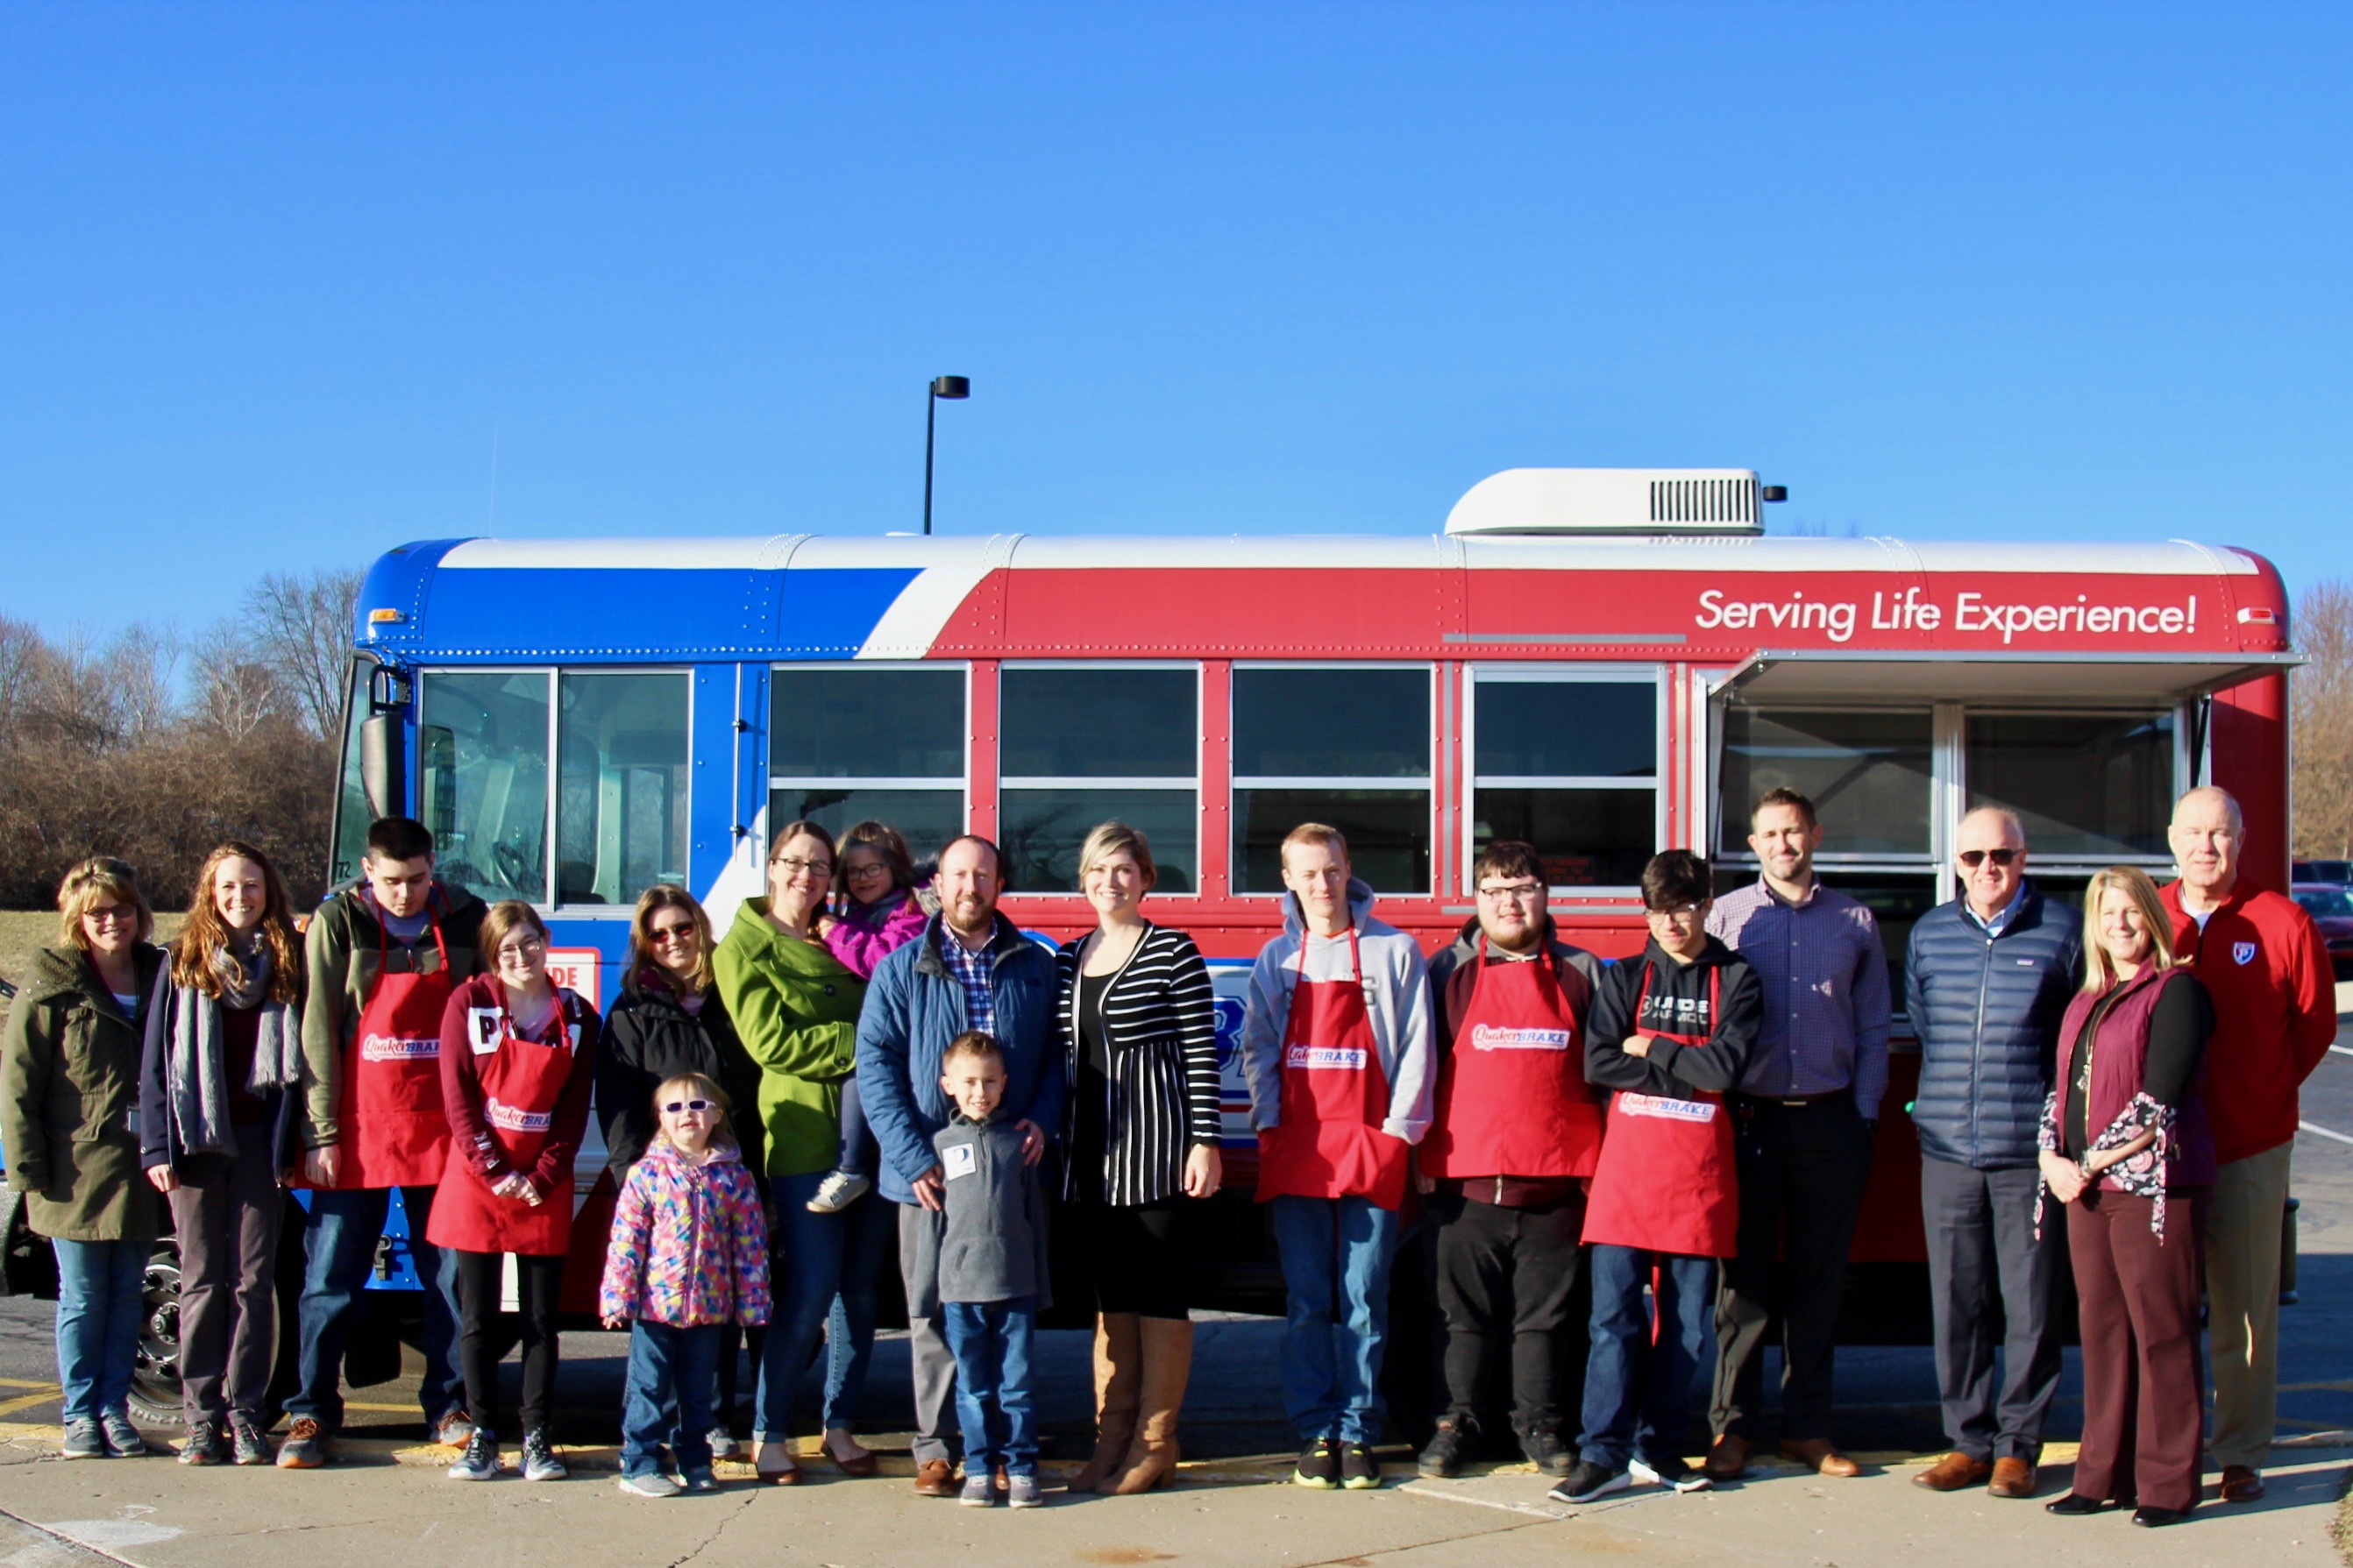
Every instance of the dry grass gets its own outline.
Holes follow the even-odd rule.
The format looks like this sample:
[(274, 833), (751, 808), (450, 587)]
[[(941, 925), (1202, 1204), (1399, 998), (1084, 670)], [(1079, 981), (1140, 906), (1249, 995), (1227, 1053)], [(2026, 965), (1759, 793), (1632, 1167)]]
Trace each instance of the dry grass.
[[(0, 977), (15, 983), (26, 973), (35, 951), (58, 942), (58, 916), (52, 910), (26, 911), (0, 911)], [(166, 940), (178, 930), (185, 916), (175, 912), (157, 916), (157, 940)]]

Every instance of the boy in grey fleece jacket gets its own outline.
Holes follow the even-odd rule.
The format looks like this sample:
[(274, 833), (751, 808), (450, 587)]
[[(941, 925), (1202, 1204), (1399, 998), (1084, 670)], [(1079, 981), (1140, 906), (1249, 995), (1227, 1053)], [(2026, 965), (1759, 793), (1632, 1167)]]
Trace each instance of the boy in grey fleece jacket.
[(956, 1037), (944, 1052), (942, 1085), (956, 1110), (933, 1140), (944, 1175), (937, 1279), (943, 1329), (957, 1363), (956, 1403), (965, 1451), (965, 1477), (959, 1501), (982, 1508), (995, 1502), (992, 1471), (1005, 1470), (1010, 1507), (1036, 1507), (1041, 1500), (1037, 1476), (1038, 1439), (1029, 1363), (1037, 1314), (1049, 1294), (1044, 1195), (1037, 1170), (1025, 1157), (1025, 1133), (1015, 1122), (997, 1116), (1008, 1079), (1002, 1050), (993, 1037), (976, 1029)]

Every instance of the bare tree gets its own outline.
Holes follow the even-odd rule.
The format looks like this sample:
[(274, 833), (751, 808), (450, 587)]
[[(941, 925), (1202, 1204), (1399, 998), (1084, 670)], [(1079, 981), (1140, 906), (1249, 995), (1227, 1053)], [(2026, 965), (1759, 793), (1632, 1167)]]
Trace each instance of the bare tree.
[(254, 657), (233, 622), (222, 622), (204, 633), (191, 647), (192, 721), (202, 731), (233, 741), (242, 741), (271, 719), (282, 716), (301, 720), (275, 668)]
[(364, 574), (355, 570), (321, 570), (303, 575), (272, 574), (261, 579), (246, 601), (259, 658), (273, 671), (312, 735), (330, 740), (339, 733), (356, 604)]
[(2296, 612), (2296, 647), (2309, 662), (2292, 674), (2293, 732), (2294, 848), (2298, 856), (2353, 858), (2353, 584), (2333, 579), (2312, 586), (2301, 598)]

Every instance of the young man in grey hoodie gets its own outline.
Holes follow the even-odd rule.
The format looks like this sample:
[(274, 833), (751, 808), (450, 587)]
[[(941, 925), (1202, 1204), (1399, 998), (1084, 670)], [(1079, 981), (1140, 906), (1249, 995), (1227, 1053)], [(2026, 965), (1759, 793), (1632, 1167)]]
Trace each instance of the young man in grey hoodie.
[(1261, 1148), (1257, 1195), (1270, 1205), (1288, 1294), (1288, 1324), (1280, 1358), (1284, 1405), (1303, 1443), (1293, 1481), (1307, 1488), (1364, 1489), (1380, 1485), (1371, 1445), (1380, 1436), (1384, 1413), (1377, 1388), (1387, 1332), (1388, 1281), (1407, 1173), (1407, 1152), (1430, 1127), (1434, 1075), (1433, 1025), (1425, 966), (1415, 940), (1372, 917), (1373, 891), (1352, 876), (1345, 839), (1335, 828), (1312, 823), (1293, 829), (1282, 845), (1285, 931), (1261, 952), (1251, 974), (1242, 1037), (1243, 1066)]

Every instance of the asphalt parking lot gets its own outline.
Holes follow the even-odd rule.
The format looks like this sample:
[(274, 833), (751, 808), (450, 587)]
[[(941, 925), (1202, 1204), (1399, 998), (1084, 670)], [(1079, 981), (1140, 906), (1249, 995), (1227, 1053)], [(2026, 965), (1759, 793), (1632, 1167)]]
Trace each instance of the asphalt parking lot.
[[(2330, 1528), (2353, 1447), (2353, 1043), (2332, 1054), (2308, 1088), (2295, 1169), (2302, 1239), (2301, 1301), (2283, 1313), (2282, 1437), (2269, 1499), (2253, 1508), (2207, 1507), (2174, 1531), (2140, 1532), (2115, 1515), (2069, 1521), (1978, 1493), (1931, 1496), (1907, 1484), (1912, 1459), (1938, 1448), (1933, 1368), (1926, 1347), (1849, 1348), (1839, 1360), (1842, 1437), (1871, 1464), (1864, 1478), (1844, 1483), (1767, 1467), (1738, 1486), (1680, 1498), (1643, 1489), (1577, 1510), (1546, 1502), (1545, 1483), (1524, 1467), (1496, 1466), (1449, 1483), (1414, 1480), (1407, 1450), (1390, 1451), (1390, 1485), (1378, 1493), (1320, 1495), (1273, 1483), (1288, 1471), (1289, 1436), (1271, 1412), (1276, 1325), (1257, 1318), (1205, 1321), (1186, 1422), (1189, 1460), (1181, 1485), (1139, 1499), (1050, 1498), (1036, 1514), (983, 1513), (912, 1496), (903, 1449), (910, 1409), (903, 1340), (888, 1336), (878, 1349), (866, 1427), (887, 1458), (881, 1477), (847, 1481), (813, 1464), (810, 1485), (760, 1489), (743, 1468), (718, 1496), (650, 1504), (617, 1494), (611, 1464), (625, 1335), (567, 1334), (557, 1432), (575, 1462), (568, 1483), (459, 1486), (441, 1479), (446, 1455), (425, 1445), (408, 1377), (356, 1393), (347, 1462), (323, 1472), (191, 1470), (164, 1460), (67, 1464), (56, 1459), (56, 1387), (47, 1303), (0, 1302), (0, 1568), (111, 1561), (162, 1568), (272, 1568), (280, 1563), (414, 1564), (427, 1559), (595, 1568), (606, 1563), (1537, 1563), (1580, 1557), (1663, 1563), (1989, 1564), (2030, 1555), (2044, 1563), (2336, 1564)], [(1085, 1335), (1044, 1334), (1040, 1390), (1052, 1459), (1082, 1457), (1089, 1392)], [(2044, 1469), (2046, 1498), (2064, 1488), (2081, 1406), (2072, 1352)]]

